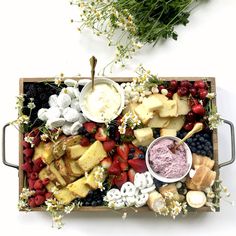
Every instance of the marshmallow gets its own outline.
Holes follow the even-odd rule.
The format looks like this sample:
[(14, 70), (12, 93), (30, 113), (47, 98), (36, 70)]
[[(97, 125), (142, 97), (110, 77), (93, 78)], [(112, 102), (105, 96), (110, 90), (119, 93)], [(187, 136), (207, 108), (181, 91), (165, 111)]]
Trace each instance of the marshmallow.
[(49, 120), (47, 122), (48, 127), (50, 127), (50, 129), (57, 128), (63, 126), (64, 122), (65, 124), (65, 119), (63, 118), (55, 118), (57, 119)]
[(73, 99), (71, 102), (71, 108), (76, 109), (79, 113), (81, 111), (80, 104), (78, 100), (77, 99)]
[(73, 124), (72, 125), (70, 128), (70, 133), (73, 135), (77, 135), (78, 134), (78, 130), (81, 126), (82, 128), (82, 124), (78, 121)]
[(48, 119), (46, 114), (48, 110), (49, 109), (43, 108), (40, 109), (40, 111), (39, 109), (37, 114), (39, 119), (43, 121), (46, 121)]
[(61, 112), (59, 108), (57, 107), (50, 107), (47, 111), (46, 116), (48, 120), (51, 119), (49, 120), (53, 120), (60, 117), (61, 116)]
[(68, 107), (64, 109), (63, 114), (64, 117), (66, 121), (71, 122), (73, 122), (78, 121), (79, 117), (79, 112), (76, 110), (72, 108)]
[(78, 98), (80, 97), (80, 93), (78, 89), (79, 88), (73, 88), (73, 92), (75, 97)]
[(133, 183), (129, 182), (127, 182), (123, 184), (120, 191), (122, 196), (130, 196), (128, 197), (134, 196), (136, 188)]
[(84, 123), (89, 120), (81, 113), (79, 113), (79, 115), (78, 122), (79, 120), (82, 125)]
[(65, 81), (64, 79), (64, 84), (68, 86), (69, 87), (78, 87), (78, 82), (76, 80), (70, 79), (66, 79)]
[(66, 87), (68, 88), (63, 88), (61, 91), (61, 93), (68, 94), (71, 98), (71, 99), (75, 98), (74, 92), (74, 88), (70, 87)]
[(84, 86), (92, 80), (89, 79), (81, 79), (78, 81), (78, 85), (83, 86)]
[(66, 122), (65, 123), (62, 127), (62, 130), (65, 135), (71, 135), (71, 129), (72, 123)]
[(58, 106), (63, 108), (67, 108), (71, 103), (71, 97), (69, 95), (62, 92), (61, 92), (58, 97), (57, 102)]
[(48, 102), (50, 107), (57, 107), (58, 106), (57, 103), (58, 96), (55, 94), (54, 94), (49, 97), (49, 101)]

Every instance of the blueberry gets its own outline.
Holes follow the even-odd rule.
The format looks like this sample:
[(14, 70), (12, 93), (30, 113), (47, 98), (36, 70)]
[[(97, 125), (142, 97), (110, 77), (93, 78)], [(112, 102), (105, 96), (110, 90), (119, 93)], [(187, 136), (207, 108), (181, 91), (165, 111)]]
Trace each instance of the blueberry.
[(210, 135), (206, 133), (202, 135), (204, 136), (203, 137), (206, 139), (210, 139)]
[(193, 140), (193, 142), (197, 142), (197, 138), (194, 137)]
[(91, 205), (93, 206), (97, 206), (97, 202), (96, 201), (92, 201)]
[(90, 202), (86, 201), (85, 201), (84, 205), (86, 206), (90, 206)]
[(209, 147), (208, 146), (204, 146), (203, 150), (204, 149), (207, 153), (209, 151)]
[(102, 205), (103, 201), (101, 200), (97, 200), (97, 205), (100, 206)]
[(187, 141), (190, 143), (194, 142), (193, 141), (192, 137), (191, 139), (190, 137)]
[(202, 150), (202, 146), (200, 145), (198, 145), (197, 148), (198, 150)]
[(135, 152), (135, 148), (131, 147), (130, 149), (130, 153), (134, 153)]
[(193, 153), (196, 153), (197, 149), (194, 147), (192, 147), (191, 150)]
[(197, 145), (195, 144), (197, 143), (193, 142), (192, 141), (191, 146), (195, 147)]
[(202, 150), (201, 153), (202, 156), (206, 156), (206, 151)]
[(137, 156), (141, 159), (144, 159), (145, 157), (146, 156), (142, 153), (141, 153)]
[(199, 139), (201, 137), (200, 134), (196, 134), (196, 138)]
[(199, 149), (198, 151), (197, 149), (196, 154), (201, 155), (201, 151)]
[(134, 154), (133, 153), (129, 153), (128, 155), (128, 159), (133, 159), (134, 158)]
[(205, 141), (204, 137), (200, 137), (199, 140), (201, 142), (205, 142)]

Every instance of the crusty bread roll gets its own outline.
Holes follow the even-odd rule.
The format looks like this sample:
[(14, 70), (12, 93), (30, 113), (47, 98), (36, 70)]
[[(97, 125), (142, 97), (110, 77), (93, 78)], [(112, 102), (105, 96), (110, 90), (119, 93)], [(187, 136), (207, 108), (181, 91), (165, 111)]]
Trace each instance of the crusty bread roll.
[(194, 153), (193, 153), (192, 157), (193, 161), (193, 165), (194, 169), (196, 169), (200, 166), (203, 165), (211, 169), (212, 169), (215, 163), (215, 161), (210, 159), (209, 157), (205, 156), (198, 155)]
[(152, 191), (149, 195), (149, 197), (147, 203), (148, 207), (155, 212), (157, 212), (161, 211), (161, 208), (162, 210), (164, 206), (165, 208), (165, 201), (163, 197), (160, 193), (156, 191)]

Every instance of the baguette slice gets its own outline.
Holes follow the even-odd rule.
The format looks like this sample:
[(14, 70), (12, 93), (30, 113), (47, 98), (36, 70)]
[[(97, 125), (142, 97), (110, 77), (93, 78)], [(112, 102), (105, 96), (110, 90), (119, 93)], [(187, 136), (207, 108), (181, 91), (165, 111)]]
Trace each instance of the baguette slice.
[(50, 171), (54, 174), (59, 185), (63, 186), (67, 186), (65, 185), (67, 184), (65, 180), (61, 175), (60, 173), (56, 168), (54, 162), (52, 163), (51, 163), (49, 167)]
[(69, 175), (73, 176), (78, 177), (82, 176), (84, 173), (84, 172), (80, 167), (78, 164), (79, 163), (75, 160), (71, 160), (66, 158), (65, 160), (65, 164), (68, 171)]

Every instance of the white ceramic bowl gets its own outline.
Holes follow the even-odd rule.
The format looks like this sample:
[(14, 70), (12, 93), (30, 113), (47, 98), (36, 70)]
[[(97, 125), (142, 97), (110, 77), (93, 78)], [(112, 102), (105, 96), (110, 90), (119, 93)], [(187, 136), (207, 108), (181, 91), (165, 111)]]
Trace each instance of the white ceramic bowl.
[[(96, 78), (95, 81), (95, 85), (98, 84), (107, 84), (113, 86), (117, 91), (120, 95), (120, 105), (118, 110), (110, 120), (113, 120), (119, 116), (117, 115), (120, 115), (124, 107), (124, 103), (125, 99), (124, 91), (123, 89), (119, 84), (112, 80), (107, 78)], [(84, 100), (85, 96), (91, 88), (92, 86), (92, 81), (90, 81), (84, 86), (80, 94), (80, 106), (83, 113), (85, 117), (92, 121), (99, 123), (104, 123), (104, 120), (103, 120), (98, 117), (94, 117), (88, 110), (85, 105)], [(94, 106), (96, 106), (96, 101), (94, 101)]]
[(185, 149), (187, 157), (187, 162), (189, 165), (189, 166), (185, 174), (182, 176), (178, 178), (168, 178), (164, 177), (161, 175), (155, 172), (152, 168), (150, 164), (149, 157), (149, 151), (153, 145), (160, 141), (160, 140), (165, 139), (171, 139), (178, 142), (182, 140), (177, 137), (168, 136), (164, 136), (156, 139), (148, 146), (146, 153), (145, 159), (148, 170), (153, 177), (158, 180), (165, 183), (171, 183), (176, 182), (184, 178), (189, 172), (191, 168), (192, 164), (192, 154), (190, 150), (190, 149), (186, 143), (183, 143), (183, 145)]

